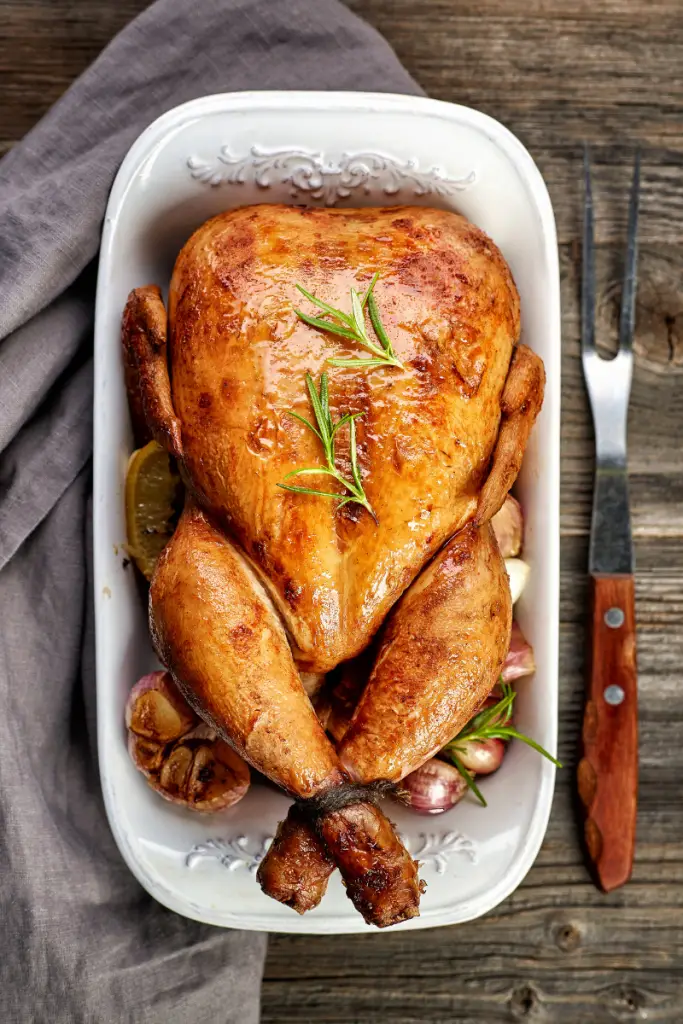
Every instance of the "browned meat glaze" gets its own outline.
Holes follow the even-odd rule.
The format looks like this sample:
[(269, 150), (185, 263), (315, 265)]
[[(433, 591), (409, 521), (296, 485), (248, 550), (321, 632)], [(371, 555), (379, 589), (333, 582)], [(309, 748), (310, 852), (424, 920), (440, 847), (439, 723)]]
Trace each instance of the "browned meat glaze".
[(281, 822), (269, 851), (259, 866), (258, 879), (264, 893), (302, 914), (318, 905), (326, 891), (328, 880), (335, 866), (324, 844), (309, 821), (302, 815), (296, 804), (293, 804), (286, 818)]
[[(520, 301), (500, 252), (484, 234), (455, 213), (419, 208), (312, 210), (260, 205), (223, 214), (201, 226), (178, 256), (169, 292), (168, 353), (158, 288), (133, 291), (123, 320), (128, 382), (137, 387), (149, 430), (177, 457), (192, 499), (160, 562), (151, 590), (150, 621), (160, 655), (193, 706), (254, 765), (296, 797), (314, 796), (354, 779), (402, 778), (451, 737), (501, 664), (509, 634), (509, 590), (488, 530), (465, 526), (485, 522), (501, 503), (518, 470), (523, 448), (543, 397), (542, 363), (518, 342)], [(416, 914), (419, 895), (415, 867), (382, 814), (372, 803), (356, 803), (322, 816), (318, 834), (285, 823), (259, 876), (269, 892), (301, 911), (316, 903), (332, 861), (340, 866), (351, 898), (367, 919), (383, 926)], [(333, 419), (357, 411), (358, 455), (365, 492), (379, 518), (377, 525), (361, 507), (287, 492), (276, 486), (290, 470), (321, 464), (321, 444), (287, 410), (311, 416), (303, 378), (328, 368)], [(403, 367), (329, 369), (327, 359), (365, 356), (356, 344), (301, 322), (294, 309), (316, 312), (296, 289), (297, 283), (337, 308), (349, 311), (351, 286), (364, 290), (376, 271), (375, 294), (383, 323)], [(311, 693), (321, 675), (365, 650), (393, 607), (364, 697), (337, 757), (302, 687), (302, 674)], [(307, 883), (294, 895), (295, 864), (310, 859)], [(339, 467), (348, 475), (348, 430), (338, 438)], [(455, 606), (470, 632), (452, 622), (447, 610)], [(328, 849), (314, 867), (321, 836)], [(402, 729), (409, 708), (410, 741)]]
[(476, 523), (481, 524), (489, 521), (500, 509), (520, 470), (529, 435), (542, 405), (545, 385), (545, 373), (542, 360), (526, 346), (521, 344), (515, 349), (500, 403), (502, 415), (499, 432), (488, 476), (481, 490), (475, 518)]
[(366, 783), (376, 779), (401, 780), (449, 742), (474, 713), (498, 679), (509, 642), (512, 615), (510, 594), (504, 565), (490, 525), (478, 528), (470, 524), (450, 541), (400, 599), (387, 621), (372, 672), (350, 724), (338, 747), (339, 759), (353, 779)]
[[(364, 784), (379, 779), (400, 780), (419, 767), (454, 737), (473, 715), (498, 679), (509, 641), (512, 612), (504, 565), (490, 527), (467, 526), (445, 547), (408, 590), (391, 613), (381, 637), (374, 666), (350, 724), (338, 743), (339, 757), (351, 777)], [(274, 844), (260, 867), (259, 880), (265, 892), (287, 901), (287, 881), (306, 891), (309, 905), (315, 891), (319, 902), (333, 868), (321, 843), (312, 847), (315, 837), (305, 820), (289, 823), (286, 844)], [(308, 831), (309, 841), (304, 858), (297, 855), (304, 842), (301, 833)]]
[[(249, 564), (228, 537), (211, 524), (203, 511), (189, 501), (172, 540), (161, 555), (150, 589), (150, 625), (155, 647), (191, 707), (235, 747), (242, 757), (290, 794), (301, 799), (313, 798), (349, 781), (316, 716), (296, 668), (282, 623), (265, 591)], [(323, 816), (318, 825), (330, 854), (341, 871), (350, 899), (368, 921), (380, 926), (409, 918), (418, 913), (419, 891), (416, 866), (380, 810), (373, 805), (358, 803)], [(383, 872), (387, 885), (375, 893), (364, 883), (371, 861), (375, 872)]]

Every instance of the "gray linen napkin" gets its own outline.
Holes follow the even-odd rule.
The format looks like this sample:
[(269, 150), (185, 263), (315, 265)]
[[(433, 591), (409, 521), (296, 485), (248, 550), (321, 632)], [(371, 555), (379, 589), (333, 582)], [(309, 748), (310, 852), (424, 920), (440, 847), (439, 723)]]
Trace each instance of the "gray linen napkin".
[(265, 936), (223, 930), (191, 922), (161, 908), (139, 887), (119, 856), (105, 819), (96, 767), (92, 633), (86, 540), (90, 483), (94, 263), (106, 200), (118, 164), (139, 132), (166, 109), (203, 94), (248, 89), (357, 89), (415, 92), (417, 88), (381, 37), (334, 0), (159, 0), (119, 35), (38, 126), (0, 162), (0, 917), (0, 1018), (8, 1024), (81, 1024), (119, 1022), (240, 1022), (258, 1021), (260, 980), (265, 950)]

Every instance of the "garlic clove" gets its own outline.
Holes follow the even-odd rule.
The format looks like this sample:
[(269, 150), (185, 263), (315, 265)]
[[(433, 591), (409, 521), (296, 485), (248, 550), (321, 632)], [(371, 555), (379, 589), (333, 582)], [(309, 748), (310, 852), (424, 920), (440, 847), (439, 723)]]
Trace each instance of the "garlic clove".
[(129, 732), (128, 739), (128, 749), (130, 756), (138, 770), (147, 775), (160, 770), (164, 758), (165, 746), (148, 739)]
[(168, 743), (181, 737), (198, 722), (198, 718), (181, 696), (168, 672), (156, 671), (142, 677), (131, 690), (126, 705), (125, 718), (126, 726), (130, 732), (157, 743)]
[(248, 766), (232, 749), (228, 744), (221, 740), (215, 740), (211, 745), (203, 744), (196, 750), (192, 767), (186, 786), (186, 799), (196, 810), (210, 813), (234, 805), (246, 794), (250, 785), (250, 774)]
[(437, 814), (449, 810), (459, 802), (467, 791), (467, 784), (458, 770), (453, 766), (437, 758), (432, 758), (402, 780), (401, 787), (407, 795), (406, 802), (411, 809), (423, 814)]
[(526, 639), (517, 623), (513, 621), (510, 647), (502, 669), (502, 680), (508, 683), (533, 673), (536, 669), (533, 649)]
[(522, 550), (523, 532), (523, 516), (521, 506), (517, 500), (508, 494), (502, 507), (490, 521), (495, 534), (501, 554), (505, 559), (518, 556)]
[(169, 799), (184, 802), (184, 795), (192, 766), (193, 760), (193, 751), (187, 746), (180, 744), (173, 748), (165, 759), (158, 777), (158, 784), (154, 786), (161, 794)]
[(474, 773), (485, 775), (495, 772), (501, 765), (505, 751), (505, 744), (502, 739), (492, 738), (483, 741), (473, 740), (467, 740), (458, 743), (457, 756), (465, 768)]
[(513, 604), (517, 602), (526, 586), (531, 570), (529, 564), (518, 558), (507, 558), (505, 561), (505, 566), (509, 579), (511, 595)]

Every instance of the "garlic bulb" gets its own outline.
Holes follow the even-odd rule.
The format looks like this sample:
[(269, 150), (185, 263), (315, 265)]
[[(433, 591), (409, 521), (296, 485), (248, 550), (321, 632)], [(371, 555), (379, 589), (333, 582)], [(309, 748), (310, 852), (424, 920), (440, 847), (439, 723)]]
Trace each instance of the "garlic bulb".
[(125, 721), (127, 729), (137, 735), (158, 744), (165, 744), (178, 739), (198, 724), (199, 720), (179, 692), (168, 672), (155, 671), (140, 678), (130, 691), (125, 710)]
[(243, 759), (193, 712), (177, 689), (169, 673), (158, 671), (142, 677), (131, 690), (126, 704), (125, 719), (128, 735), (128, 750), (135, 767), (143, 774), (152, 788), (167, 800), (201, 812), (210, 813), (230, 807), (244, 796), (250, 786), (250, 771)]

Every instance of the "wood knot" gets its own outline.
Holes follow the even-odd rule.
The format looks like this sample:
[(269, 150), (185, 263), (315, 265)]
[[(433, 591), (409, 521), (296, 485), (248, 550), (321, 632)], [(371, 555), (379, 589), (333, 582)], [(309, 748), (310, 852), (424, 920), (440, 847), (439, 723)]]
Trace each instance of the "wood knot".
[(555, 942), (559, 949), (567, 953), (575, 952), (580, 947), (582, 940), (582, 930), (580, 926), (573, 922), (566, 922), (558, 926), (555, 932)]
[(511, 994), (509, 1004), (510, 1011), (514, 1020), (537, 1020), (541, 1019), (542, 1005), (538, 993), (532, 986), (527, 983), (516, 987)]
[(647, 1012), (647, 1005), (648, 1001), (645, 994), (632, 986), (620, 986), (615, 987), (611, 992), (610, 1002), (618, 1013), (643, 1019), (649, 1016)]
[[(680, 260), (677, 253), (669, 254), (643, 249), (639, 255), (638, 286), (634, 351), (638, 363), (657, 375), (683, 374), (683, 306), (680, 287)], [(599, 245), (596, 267), (596, 338), (599, 354), (606, 358), (616, 355), (623, 284), (623, 246)], [(579, 242), (573, 247), (569, 258), (577, 273), (581, 263)]]
[(638, 361), (654, 372), (667, 375), (683, 373), (683, 316), (679, 308), (675, 312), (665, 303), (663, 307), (653, 300), (652, 305), (639, 303), (637, 312), (638, 328), (634, 337), (634, 350)]
[[(638, 363), (655, 373), (666, 375), (683, 373), (683, 310), (680, 294), (680, 262), (677, 257), (643, 250), (639, 260), (639, 280), (636, 319), (637, 327), (634, 338), (634, 350)], [(608, 260), (598, 267), (596, 332), (599, 346), (607, 349), (601, 354), (612, 355), (616, 350), (622, 291), (622, 254), (616, 247), (606, 247)]]

